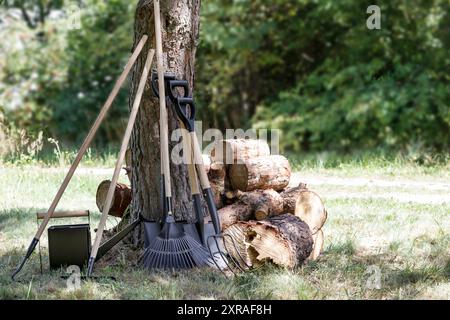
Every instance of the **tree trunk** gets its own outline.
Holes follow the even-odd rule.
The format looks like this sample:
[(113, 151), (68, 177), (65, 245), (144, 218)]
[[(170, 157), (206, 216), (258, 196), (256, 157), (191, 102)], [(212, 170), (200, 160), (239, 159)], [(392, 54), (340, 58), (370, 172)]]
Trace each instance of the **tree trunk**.
[[(132, 208), (134, 217), (141, 215), (148, 220), (158, 220), (163, 214), (160, 201), (160, 154), (159, 131), (159, 107), (158, 100), (154, 97), (149, 83), (147, 83), (131, 139), (132, 159)], [(200, 0), (168, 0), (161, 2), (161, 15), (163, 35), (164, 64), (166, 72), (174, 73), (180, 79), (185, 79), (189, 82), (191, 91), (194, 83), (194, 75), (195, 57), (198, 41)], [(134, 46), (138, 43), (143, 34), (149, 34), (149, 40), (137, 61), (132, 73), (129, 105), (132, 105), (148, 50), (155, 47), (154, 34), (154, 21), (153, 2), (148, 0), (140, 0), (136, 8), (134, 31)], [(195, 219), (192, 208), (186, 165), (175, 164), (171, 161), (170, 169), (171, 173), (174, 215), (176, 220), (186, 220), (191, 222)], [(177, 121), (168, 105), (170, 153), (178, 141), (171, 141), (172, 131), (177, 128)], [(138, 238), (142, 235), (137, 231)]]

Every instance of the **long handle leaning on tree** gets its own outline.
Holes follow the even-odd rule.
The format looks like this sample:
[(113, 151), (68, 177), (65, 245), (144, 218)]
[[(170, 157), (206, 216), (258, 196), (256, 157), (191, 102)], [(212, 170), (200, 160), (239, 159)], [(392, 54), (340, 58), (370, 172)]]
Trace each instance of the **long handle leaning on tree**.
[(182, 134), (182, 141), (184, 160), (187, 165), (189, 182), (190, 187), (194, 205), (194, 210), (196, 214), (198, 230), (200, 235), (201, 241), (205, 246), (206, 244), (203, 211), (202, 212), (201, 195), (200, 188), (198, 182), (195, 164), (194, 158), (191, 145), (191, 137), (184, 124), (182, 120), (178, 119), (179, 124)]
[(148, 53), (144, 68), (140, 80), (128, 122), (122, 142), (111, 183), (110, 184), (103, 208), (102, 215), (98, 226), (94, 243), (91, 252), (88, 264), (87, 275), (91, 277), (95, 260), (101, 240), (109, 211), (111, 206), (114, 193), (126, 152), (137, 114), (148, 77), (154, 55), (154, 51), (152, 48)]
[(94, 123), (79, 150), (77, 155), (57, 192), (51, 204), (43, 221), (37, 231), (29, 246), (26, 254), (20, 264), (11, 276), (14, 281), (15, 276), (19, 273), (34, 250), (39, 240), (54, 212), (72, 177), (82, 158), (90, 144), (113, 102), (132, 67), (144, 46), (149, 36), (144, 35), (139, 42), (127, 63), (122, 73), (118, 79), (113, 89), (107, 99)]
[(157, 63), (158, 85), (160, 112), (160, 145), (162, 156), (162, 163), (164, 175), (164, 188), (166, 199), (166, 207), (168, 215), (172, 215), (171, 192), (171, 185), (170, 166), (169, 157), (168, 134), (168, 119), (166, 107), (166, 98), (164, 80), (164, 67), (163, 62), (162, 39), (160, 9), (160, 0), (154, 0), (154, 10), (155, 32)]
[(195, 132), (195, 119), (196, 109), (192, 97), (177, 97), (176, 102), (175, 109), (179, 118), (180, 118), (189, 132), (190, 138), (189, 140), (192, 148), (194, 162), (196, 167), (200, 182), (207, 204), (208, 208), (214, 227), (216, 234), (220, 234), (221, 232), (220, 220), (218, 214), (210, 184), (205, 168), (201, 151)]
[(220, 234), (221, 232), (220, 220), (218, 216), (217, 208), (214, 201), (214, 197), (212, 192), (210, 183), (206, 172), (200, 147), (194, 130), (189, 133), (191, 138), (190, 140), (193, 151), (193, 156), (199, 177), (200, 182), (203, 192), (205, 196), (208, 208), (213, 224), (216, 234)]

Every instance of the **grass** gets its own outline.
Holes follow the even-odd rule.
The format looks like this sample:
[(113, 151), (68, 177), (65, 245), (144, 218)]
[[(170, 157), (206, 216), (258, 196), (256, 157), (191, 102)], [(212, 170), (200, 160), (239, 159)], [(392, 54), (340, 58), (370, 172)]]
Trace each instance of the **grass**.
[[(310, 262), (295, 270), (287, 270), (270, 265), (251, 271), (229, 280), (212, 269), (194, 270), (172, 274), (140, 271), (131, 255), (123, 254), (113, 265), (99, 264), (95, 274), (105, 277), (87, 281), (82, 280), (80, 289), (72, 291), (67, 288), (66, 270), (48, 271), (47, 238), (42, 238), (44, 273), (40, 275), (38, 254), (34, 254), (22, 272), (19, 282), (11, 282), (10, 275), (22, 256), (36, 229), (35, 211), (46, 210), (64, 176), (66, 169), (51, 169), (48, 164), (30, 163), (18, 166), (10, 164), (0, 169), (0, 299), (237, 299), (450, 299), (450, 186), (448, 158), (427, 164), (399, 157), (395, 159), (380, 156), (345, 158), (339, 163), (335, 155), (306, 156), (304, 161), (290, 160), (297, 172), (294, 176), (300, 181), (304, 181), (322, 196), (329, 213), (329, 218), (324, 228), (325, 236), (324, 252), (317, 261)], [(99, 214), (95, 204), (95, 192), (99, 181), (110, 178), (109, 172), (86, 169), (74, 177), (58, 209), (89, 209), (94, 213), (93, 226), (98, 222)], [(96, 167), (109, 165), (108, 161), (94, 159), (92, 163), (82, 164), (86, 167)], [(107, 225), (112, 226), (118, 222), (110, 217)]]

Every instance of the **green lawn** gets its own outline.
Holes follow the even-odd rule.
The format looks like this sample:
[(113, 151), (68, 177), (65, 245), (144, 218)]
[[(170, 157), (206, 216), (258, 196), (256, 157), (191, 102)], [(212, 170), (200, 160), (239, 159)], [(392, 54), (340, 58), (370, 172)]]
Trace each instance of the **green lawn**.
[[(81, 282), (81, 288), (74, 291), (67, 290), (65, 270), (49, 272), (46, 252), (47, 238), (42, 238), (44, 273), (40, 275), (38, 254), (34, 254), (16, 282), (10, 281), (10, 275), (24, 253), (36, 229), (35, 211), (46, 210), (65, 174), (65, 169), (24, 166), (6, 166), (0, 169), (0, 299), (168, 299), (173, 298), (198, 299), (367, 299), (450, 299), (450, 167), (447, 163), (431, 166), (402, 162), (379, 160), (370, 162), (356, 161), (330, 165), (330, 162), (292, 162), (296, 170), (292, 183), (302, 181), (322, 196), (329, 213), (329, 218), (324, 228), (325, 236), (324, 252), (317, 261), (308, 263), (297, 270), (290, 271), (268, 265), (234, 278), (226, 278), (213, 269), (192, 270), (175, 274), (149, 273), (136, 267), (136, 253), (117, 251), (114, 264), (98, 263), (95, 275), (113, 276)], [(98, 221), (99, 214), (95, 204), (95, 192), (99, 181), (110, 178), (109, 172), (87, 168), (75, 176), (60, 204), (59, 209), (90, 209), (94, 214), (92, 230)], [(368, 285), (380, 275), (380, 289)], [(107, 224), (111, 228), (117, 221), (111, 218)]]

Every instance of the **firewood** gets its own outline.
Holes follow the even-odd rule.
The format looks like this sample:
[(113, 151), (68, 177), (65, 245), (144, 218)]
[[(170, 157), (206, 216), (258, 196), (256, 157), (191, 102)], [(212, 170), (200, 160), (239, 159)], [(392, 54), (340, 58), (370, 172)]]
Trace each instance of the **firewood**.
[(213, 147), (211, 151), (211, 155), (212, 161), (222, 162), (227, 165), (229, 164), (240, 163), (248, 159), (249, 159), (261, 156), (266, 156), (270, 155), (270, 150), (269, 146), (267, 142), (263, 140), (241, 139), (228, 139), (218, 141)]
[[(117, 183), (115, 189), (111, 207), (108, 214), (117, 217), (122, 217), (127, 208), (131, 202), (131, 191), (130, 187), (126, 185), (121, 183)], [(96, 202), (98, 209), (102, 212), (105, 201), (111, 181), (109, 180), (103, 180), (99, 185), (97, 189), (96, 196)]]
[(214, 195), (214, 200), (216, 205), (218, 209), (222, 208), (224, 206), (223, 199), (225, 191), (225, 177), (226, 173), (224, 164), (220, 162), (214, 162), (209, 164), (209, 168), (208, 177), (211, 185), (211, 189)]
[(237, 222), (251, 220), (253, 211), (250, 204), (239, 202), (237, 202), (230, 205), (224, 207), (218, 210), (218, 213), (221, 224), (222, 230), (226, 229)]
[(321, 253), (323, 249), (324, 239), (324, 234), (322, 229), (320, 229), (317, 233), (312, 236), (314, 244), (313, 245), (313, 249), (309, 257), (308, 256), (308, 260), (313, 261), (317, 259)]
[(224, 233), (233, 237), (235, 247), (229, 238), (225, 236), (225, 243), (229, 253), (234, 259), (240, 260), (240, 255), (249, 266), (257, 266), (269, 261), (277, 265), (293, 268), (299, 265), (309, 257), (313, 249), (313, 241), (310, 229), (306, 224), (297, 217), (290, 214), (285, 214), (273, 217), (261, 221), (246, 221), (239, 222), (226, 229)]
[(291, 169), (288, 160), (284, 157), (280, 155), (272, 155), (270, 156), (259, 157), (245, 160), (244, 163), (230, 165), (229, 172), (230, 181), (233, 189), (238, 189), (244, 191), (252, 191), (258, 189), (273, 189), (277, 191), (283, 190), (288, 185), (291, 174)]
[(257, 220), (261, 220), (265, 219), (270, 216), (278, 215), (283, 213), (283, 208), (284, 204), (283, 199), (278, 192), (272, 189), (265, 190), (257, 190), (250, 192), (242, 193), (239, 199), (243, 202), (249, 204), (253, 210), (255, 219)]
[(297, 200), (301, 192), (307, 190), (306, 184), (300, 183), (299, 186), (295, 187), (290, 187), (283, 190), (280, 194), (280, 195), (283, 199), (284, 203), (284, 212), (294, 214), (295, 212), (295, 208)]
[(223, 230), (224, 229), (239, 221), (247, 221), (253, 219), (261, 220), (271, 216), (279, 215), (283, 213), (283, 199), (276, 191), (272, 189), (266, 190), (257, 190), (249, 192), (241, 192), (237, 193), (238, 201), (222, 208), (218, 211), (221, 221)]
[(203, 161), (205, 170), (208, 174), (210, 169), (211, 163), (211, 158), (210, 156), (206, 154), (202, 154)]
[(325, 223), (327, 218), (327, 212), (321, 199), (319, 195), (313, 191), (306, 189), (299, 193), (296, 201), (295, 210), (294, 214), (302, 220), (306, 222), (310, 228), (313, 235), (321, 229)]

